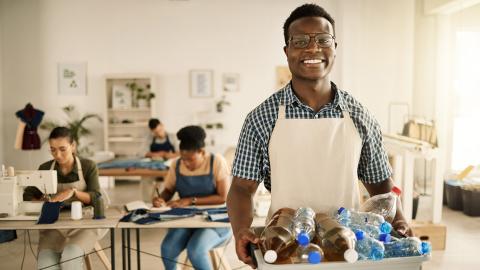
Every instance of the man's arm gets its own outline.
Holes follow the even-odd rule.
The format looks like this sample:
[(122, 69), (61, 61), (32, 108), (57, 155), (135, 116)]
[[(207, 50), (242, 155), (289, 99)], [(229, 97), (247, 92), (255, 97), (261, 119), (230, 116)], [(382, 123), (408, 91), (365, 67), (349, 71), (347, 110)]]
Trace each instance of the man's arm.
[(253, 268), (255, 269), (252, 258), (248, 255), (247, 246), (249, 242), (257, 243), (259, 239), (255, 235), (250, 229), (253, 219), (253, 206), (252, 199), (258, 187), (258, 182), (236, 177), (234, 177), (227, 198), (227, 208), (230, 221), (235, 239), (236, 252), (239, 259)]
[[(392, 225), (396, 231), (400, 234), (407, 236), (414, 236), (411, 229), (406, 221), (405, 217), (404, 217), (402, 209), (401, 202), (399, 198), (397, 198), (397, 203), (396, 214), (392, 223)], [(393, 187), (393, 181), (390, 177), (388, 179), (379, 183), (371, 184), (363, 183), (365, 187), (371, 196), (382, 194), (390, 192)]]

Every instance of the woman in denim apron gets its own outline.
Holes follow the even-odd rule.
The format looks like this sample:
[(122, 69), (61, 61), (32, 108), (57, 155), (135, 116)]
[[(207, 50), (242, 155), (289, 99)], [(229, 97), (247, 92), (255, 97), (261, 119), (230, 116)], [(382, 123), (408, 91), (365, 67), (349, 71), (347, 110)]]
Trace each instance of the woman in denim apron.
[[(183, 207), (199, 205), (212, 205), (225, 203), (228, 189), (229, 170), (225, 159), (221, 156), (205, 152), (205, 132), (200, 126), (188, 126), (181, 129), (177, 134), (180, 144), (180, 157), (169, 170), (164, 182), (165, 187), (160, 196), (153, 199), (154, 206), (158, 207), (165, 204), (171, 207)], [(161, 255), (166, 270), (176, 269), (176, 261), (182, 250), (186, 249), (188, 257), (195, 269), (213, 269), (207, 252), (223, 243), (232, 236), (230, 228), (181, 228), (179, 229), (169, 229), (167, 234), (161, 245)], [(179, 199), (172, 200), (174, 193), (178, 191)]]

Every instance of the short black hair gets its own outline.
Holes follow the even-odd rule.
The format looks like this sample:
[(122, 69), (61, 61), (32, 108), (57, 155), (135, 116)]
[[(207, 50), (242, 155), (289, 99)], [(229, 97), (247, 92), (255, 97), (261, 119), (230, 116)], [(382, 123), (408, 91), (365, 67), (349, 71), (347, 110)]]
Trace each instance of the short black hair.
[(290, 15), (285, 22), (283, 28), (284, 34), (285, 44), (288, 45), (289, 35), (289, 28), (292, 23), (296, 20), (306, 17), (322, 17), (331, 23), (335, 36), (335, 22), (332, 16), (323, 8), (315, 4), (304, 4), (304, 5), (297, 7)]
[(205, 142), (206, 134), (203, 128), (199, 126), (195, 126), (191, 125), (193, 126), (187, 126), (181, 129), (177, 132), (177, 137), (180, 141), (180, 145), (179, 146), (180, 150), (192, 151), (193, 150), (199, 150), (205, 147)]
[(73, 137), (71, 130), (69, 128), (61, 126), (57, 127), (55, 127), (51, 132), (49, 136), (49, 140), (52, 139), (63, 138), (67, 138), (70, 143), (73, 143), (74, 140)]
[(156, 118), (151, 118), (148, 123), (149, 128), (152, 130), (156, 128), (160, 123), (161, 125), (161, 122)]

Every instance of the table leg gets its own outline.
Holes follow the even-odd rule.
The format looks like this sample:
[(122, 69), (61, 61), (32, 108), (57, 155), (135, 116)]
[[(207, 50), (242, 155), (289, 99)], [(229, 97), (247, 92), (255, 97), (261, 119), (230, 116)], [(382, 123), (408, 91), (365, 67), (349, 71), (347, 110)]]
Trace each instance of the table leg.
[(111, 264), (112, 270), (115, 270), (115, 233), (114, 228), (110, 228), (110, 235), (111, 245), (110, 243), (111, 249)]
[(139, 270), (141, 269), (140, 250), (140, 229), (138, 228), (136, 228), (136, 234), (137, 250), (137, 270)]
[(126, 256), (125, 252), (126, 246), (126, 229), (122, 228), (121, 230), (122, 234), (122, 270), (126, 270)]
[(130, 229), (127, 229), (127, 252), (128, 256), (127, 254), (128, 266), (128, 270), (131, 270), (131, 248)]

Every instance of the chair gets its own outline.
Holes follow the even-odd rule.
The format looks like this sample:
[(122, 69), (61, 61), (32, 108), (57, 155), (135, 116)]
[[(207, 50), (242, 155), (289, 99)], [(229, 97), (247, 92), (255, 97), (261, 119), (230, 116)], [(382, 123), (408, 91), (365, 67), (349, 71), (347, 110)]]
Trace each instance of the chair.
[[(113, 269), (112, 268), (110, 261), (106, 255), (99, 242), (97, 241), (94, 246), (94, 250), (97, 255), (103, 264), (105, 268), (105, 269), (109, 270)], [(95, 253), (91, 253), (85, 256), (85, 262), (87, 270), (92, 270), (97, 268), (92, 267), (91, 259), (89, 258)]]
[[(227, 270), (231, 270), (230, 264), (225, 256), (226, 250), (226, 248), (231, 241), (232, 237), (228, 239), (223, 243), (221, 245), (210, 250), (209, 253), (211, 260), (213, 268), (213, 269), (218, 270), (222, 269)], [(191, 264), (186, 253), (187, 252), (182, 252), (185, 254), (185, 258), (183, 261), (183, 265), (180, 265), (179, 269), (192, 269)]]

